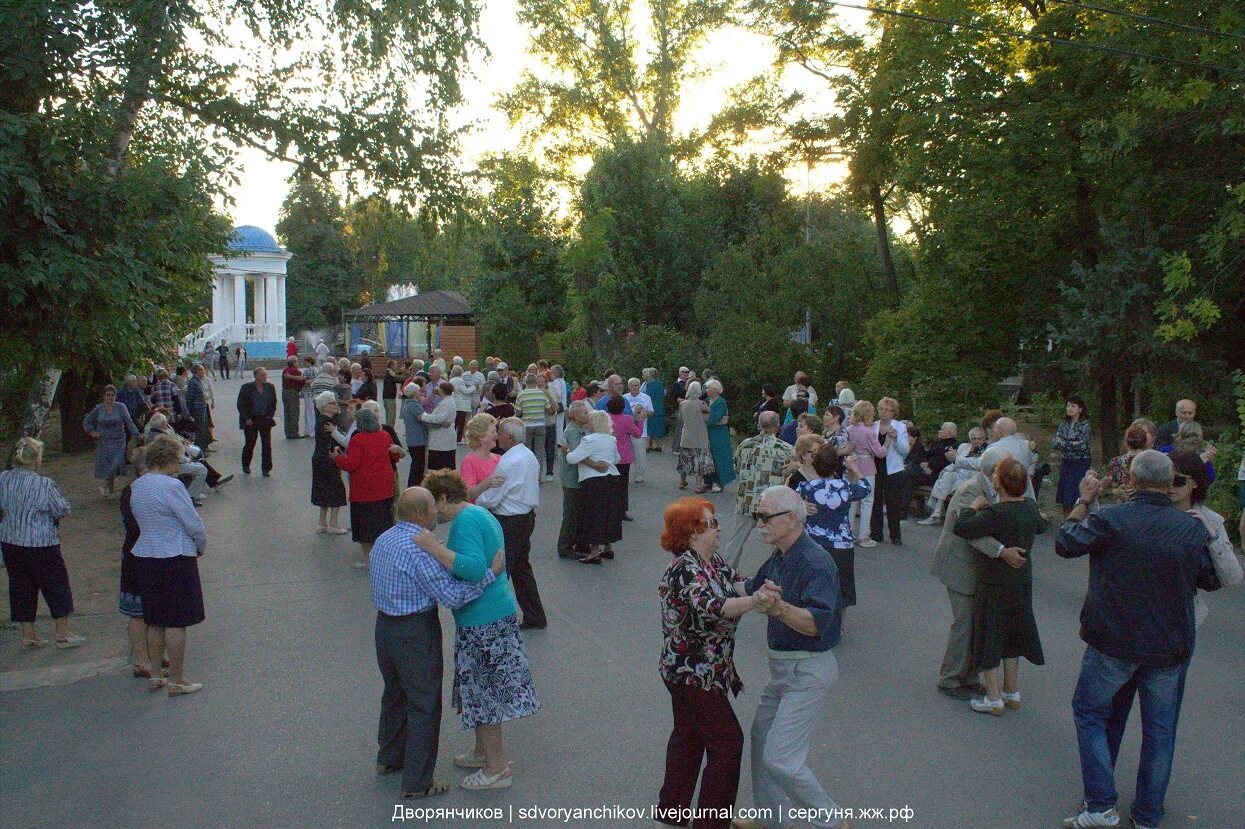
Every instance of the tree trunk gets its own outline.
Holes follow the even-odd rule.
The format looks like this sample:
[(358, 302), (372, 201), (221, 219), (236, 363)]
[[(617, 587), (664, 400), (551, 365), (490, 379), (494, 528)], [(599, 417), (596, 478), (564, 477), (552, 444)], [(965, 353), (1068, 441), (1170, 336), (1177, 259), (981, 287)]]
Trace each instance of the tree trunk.
[[(51, 406), (62, 373), (59, 368), (48, 367), (37, 376), (30, 389), (21, 416), (18, 437), (37, 437), (40, 433)], [(6, 469), (12, 468), (13, 457), (16, 446), (15, 440), (6, 462)]]
[(82, 427), (82, 422), (86, 415), (89, 403), (89, 389), (92, 385), (85, 376), (72, 369), (63, 375), (59, 390), (59, 398), (62, 439), (62, 450), (65, 454), (88, 451), (94, 448), (94, 441)]
[(877, 238), (878, 254), (891, 297), (892, 308), (899, 308), (901, 299), (896, 270), (892, 255), (889, 239), (889, 233), (884, 198), (882, 194), (880, 185), (873, 183), (869, 185), (869, 195)]
[(1108, 371), (1099, 373), (1098, 390), (1098, 428), (1103, 460), (1116, 456), (1115, 450), (1120, 440), (1118, 416), (1117, 382), (1115, 376)]

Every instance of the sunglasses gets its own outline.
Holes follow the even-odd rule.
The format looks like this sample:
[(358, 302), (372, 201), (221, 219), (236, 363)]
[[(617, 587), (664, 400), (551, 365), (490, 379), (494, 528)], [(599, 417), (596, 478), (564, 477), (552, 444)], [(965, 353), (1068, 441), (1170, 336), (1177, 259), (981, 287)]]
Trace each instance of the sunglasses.
[(717, 518), (711, 518), (705, 521), (705, 525), (706, 529), (715, 529), (719, 528), (720, 524)]
[(757, 523), (764, 525), (776, 518), (784, 515), (791, 514), (791, 510), (787, 510), (773, 513), (753, 512), (751, 516)]
[(1182, 474), (1174, 474), (1172, 481), (1172, 486), (1177, 487), (1183, 487), (1189, 483), (1189, 477)]

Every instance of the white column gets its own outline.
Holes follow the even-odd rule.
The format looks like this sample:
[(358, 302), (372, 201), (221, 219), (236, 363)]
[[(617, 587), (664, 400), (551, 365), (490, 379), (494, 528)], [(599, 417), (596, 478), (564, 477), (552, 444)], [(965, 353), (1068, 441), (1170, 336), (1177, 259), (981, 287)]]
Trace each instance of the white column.
[[(223, 274), (217, 274), (217, 289), (219, 293), (220, 325), (228, 327), (234, 323), (233, 305), (233, 287), (232, 282), (228, 276)], [(224, 337), (225, 341), (229, 341), (230, 334), (228, 330)]]
[(257, 339), (264, 340), (268, 339), (263, 328), (265, 312), (264, 280), (261, 275), (255, 274), (252, 278), (253, 308), (253, 321), (256, 326), (255, 335)]
[(279, 340), (277, 325), (277, 279), (275, 275), (265, 275), (264, 280), (266, 339), (270, 341), (275, 341)]
[(215, 328), (227, 324), (223, 311), (223, 302), (224, 298), (223, 294), (222, 277), (217, 273), (213, 278), (212, 301), (212, 327)]
[(233, 295), (233, 315), (232, 320), (238, 327), (235, 335), (239, 341), (245, 341), (246, 305), (246, 284), (245, 275), (238, 273), (234, 273), (229, 276), (232, 281)]
[(288, 335), (287, 332), (288, 328), (286, 314), (286, 275), (278, 275), (276, 280), (277, 284), (276, 294), (277, 298), (277, 308), (276, 323), (278, 327), (278, 339), (285, 340)]

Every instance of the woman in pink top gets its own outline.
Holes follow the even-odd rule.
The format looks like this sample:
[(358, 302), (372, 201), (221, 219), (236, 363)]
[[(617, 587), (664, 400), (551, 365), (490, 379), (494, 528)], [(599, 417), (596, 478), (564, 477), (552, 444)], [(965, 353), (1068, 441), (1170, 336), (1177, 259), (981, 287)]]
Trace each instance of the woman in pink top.
[(849, 438), (846, 449), (856, 456), (861, 479), (869, 482), (869, 494), (862, 500), (856, 503), (856, 525), (854, 529), (857, 546), (872, 547), (877, 543), (870, 538), (870, 526), (875, 489), (874, 485), (877, 459), (886, 457), (887, 449), (882, 446), (876, 433), (871, 427), (877, 413), (872, 403), (861, 400), (853, 406), (847, 433)]
[(607, 402), (606, 409), (611, 419), (621, 461), (616, 465), (619, 473), (617, 483), (624, 522), (634, 520), (628, 515), (629, 503), (629, 468), (634, 459), (634, 452), (631, 441), (643, 435), (643, 425), (632, 415), (624, 414), (624, 399), (619, 395), (612, 395)]
[(504, 483), (504, 477), (494, 474), (501, 457), (491, 451), (497, 444), (496, 418), (488, 414), (482, 413), (474, 416), (467, 423), (464, 429), (464, 434), (470, 451), (463, 458), (459, 472), (468, 488), (468, 500), (473, 504), (481, 492)]

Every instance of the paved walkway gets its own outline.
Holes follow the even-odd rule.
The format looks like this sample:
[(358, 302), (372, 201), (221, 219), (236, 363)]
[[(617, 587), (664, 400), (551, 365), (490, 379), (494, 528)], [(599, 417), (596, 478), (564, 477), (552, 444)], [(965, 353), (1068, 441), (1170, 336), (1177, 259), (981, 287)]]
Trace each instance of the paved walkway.
[[(176, 699), (151, 694), (127, 672), (104, 673), (70, 684), (0, 693), (0, 827), (391, 827), (398, 780), (373, 774), (380, 679), (374, 659), (367, 577), (349, 566), (357, 551), (347, 539), (317, 535), (309, 494), (311, 440), (287, 441), (274, 429), (276, 472), (272, 479), (244, 475), (204, 508), (210, 549), (201, 562), (209, 620), (190, 631), (189, 676), (208, 685), (198, 696)], [(1087, 565), (1055, 558), (1047, 535), (1034, 555), (1037, 613), (1049, 665), (1021, 667), (1024, 708), (999, 719), (978, 715), (933, 690), (949, 615), (942, 587), (926, 574), (937, 531), (905, 524), (905, 547), (883, 545), (856, 553), (860, 606), (851, 611), (839, 657), (841, 673), (813, 742), (811, 765), (842, 807), (913, 809), (908, 825), (928, 829), (1028, 829), (1057, 826), (1082, 794), (1070, 703), (1082, 649), (1076, 630)], [(403, 805), (434, 807), (499, 806), (502, 820), (444, 820), (435, 825), (472, 828), (505, 825), (512, 805), (517, 826), (651, 826), (652, 822), (517, 820), (519, 807), (649, 806), (657, 797), (670, 721), (668, 697), (654, 670), (661, 639), (655, 585), (669, 557), (657, 545), (662, 508), (678, 494), (670, 454), (652, 456), (649, 481), (632, 489), (633, 515), (616, 561), (596, 568), (558, 560), (553, 552), (562, 498), (557, 484), (544, 484), (532, 556), (551, 627), (527, 633), (526, 644), (544, 709), (506, 729), (517, 781), (509, 791), (451, 794)], [(1208, 597), (1212, 615), (1202, 628), (1189, 681), (1165, 826), (1243, 827), (1240, 678), (1245, 676), (1245, 592), (1224, 590)], [(746, 733), (766, 675), (761, 618), (748, 615), (741, 624), (736, 660), (747, 689), (734, 703)], [(452, 621), (446, 613), (446, 713), (442, 726), (440, 776), (458, 780), (449, 758), (471, 744), (448, 704)], [(224, 448), (213, 457), (223, 471), (238, 472), (239, 437), (227, 402), (217, 419)], [(1139, 739), (1135, 714), (1117, 773), (1124, 808), (1130, 803)], [(742, 565), (751, 572), (765, 554), (755, 537)], [(751, 805), (746, 754), (738, 804)], [(222, 401), (232, 400), (238, 382), (217, 383)], [(714, 500), (728, 516), (733, 502), (725, 493)]]

